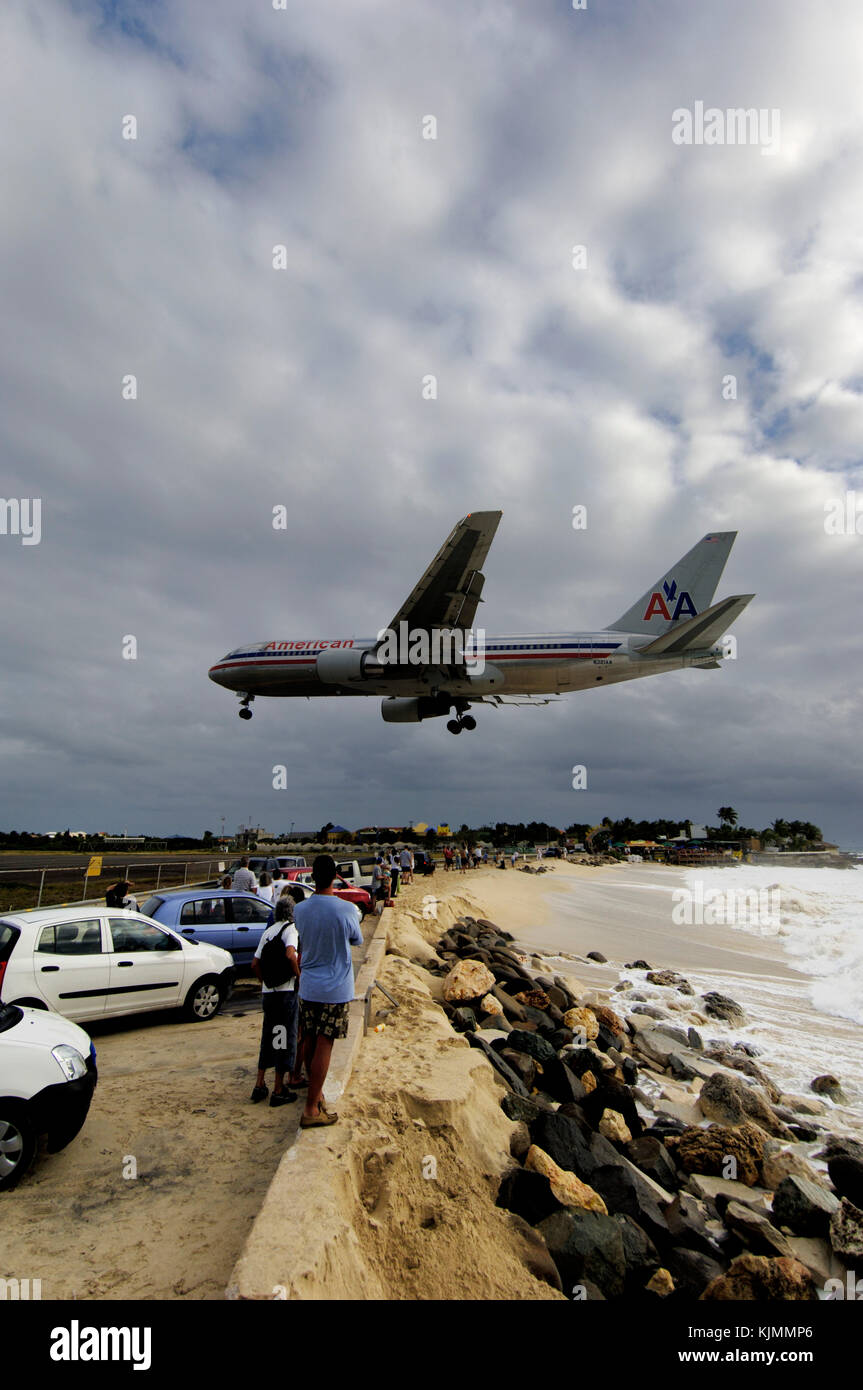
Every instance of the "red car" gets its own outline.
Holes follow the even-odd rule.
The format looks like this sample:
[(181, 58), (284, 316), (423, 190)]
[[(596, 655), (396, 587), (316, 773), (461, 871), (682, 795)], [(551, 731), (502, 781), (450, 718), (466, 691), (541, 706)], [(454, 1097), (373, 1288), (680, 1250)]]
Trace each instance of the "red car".
[[(358, 906), (362, 918), (371, 909), (372, 901), (370, 893), (366, 890), (349, 884), (341, 877), (337, 876), (334, 880), (333, 886), (335, 895)], [(310, 868), (299, 868), (287, 870), (287, 878), (292, 881), (296, 880), (306, 885), (313, 886), (312, 872)]]

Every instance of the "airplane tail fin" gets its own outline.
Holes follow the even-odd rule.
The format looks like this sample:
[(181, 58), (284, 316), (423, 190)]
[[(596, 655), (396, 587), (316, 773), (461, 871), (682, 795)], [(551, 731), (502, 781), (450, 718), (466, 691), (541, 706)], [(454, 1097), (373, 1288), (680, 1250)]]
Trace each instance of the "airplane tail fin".
[(749, 594), (728, 597), (693, 617), (674, 626), (646, 646), (639, 649), (641, 655), (679, 655), (687, 651), (705, 649), (713, 646), (741, 614), (755, 595)]
[(645, 634), (658, 637), (672, 629), (682, 620), (694, 618), (709, 607), (737, 533), (733, 532), (712, 532), (703, 537), (688, 553), (679, 560), (630, 608), (609, 626), (609, 630)]

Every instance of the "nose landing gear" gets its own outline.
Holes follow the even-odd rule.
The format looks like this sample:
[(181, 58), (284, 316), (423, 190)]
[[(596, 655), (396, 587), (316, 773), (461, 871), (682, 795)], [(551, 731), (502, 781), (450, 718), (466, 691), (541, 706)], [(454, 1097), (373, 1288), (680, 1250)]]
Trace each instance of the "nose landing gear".
[(241, 696), (241, 707), (238, 712), (240, 718), (244, 720), (250, 720), (253, 716), (253, 712), (249, 707), (250, 703), (255, 699), (254, 695)]

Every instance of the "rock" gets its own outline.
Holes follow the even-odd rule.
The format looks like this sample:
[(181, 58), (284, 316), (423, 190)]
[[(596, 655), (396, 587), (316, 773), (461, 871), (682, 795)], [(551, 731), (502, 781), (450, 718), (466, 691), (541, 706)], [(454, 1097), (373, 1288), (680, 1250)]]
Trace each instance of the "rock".
[(521, 990), (513, 996), (516, 1000), (524, 1006), (536, 1009), (544, 1012), (548, 1007), (551, 1002), (545, 991), (539, 989)]
[(665, 1262), (673, 1276), (678, 1289), (683, 1296), (690, 1299), (697, 1299), (709, 1284), (724, 1273), (724, 1263), (701, 1252), (684, 1247), (675, 1247), (665, 1254)]
[(736, 1126), (748, 1119), (770, 1134), (784, 1138), (790, 1137), (788, 1129), (782, 1121), (776, 1117), (763, 1097), (745, 1083), (727, 1074), (716, 1072), (706, 1080), (699, 1094), (699, 1106), (706, 1117), (725, 1125)]
[(722, 1019), (734, 1026), (743, 1026), (747, 1021), (747, 1017), (742, 1007), (730, 998), (715, 991), (711, 991), (701, 997), (705, 1010), (710, 1016)]
[(667, 1066), (671, 1054), (684, 1052), (688, 1049), (688, 1038), (686, 1032), (669, 1023), (667, 1024), (656, 1024), (646, 1028), (639, 1028), (634, 1040), (634, 1047), (662, 1067)]
[(536, 1033), (521, 1029), (513, 1028), (507, 1037), (507, 1049), (524, 1052), (538, 1062), (543, 1064), (557, 1058), (555, 1052), (549, 1041)]
[(721, 1250), (707, 1226), (709, 1211), (706, 1203), (687, 1192), (679, 1192), (670, 1203), (664, 1207), (663, 1212), (674, 1245), (698, 1250), (714, 1258), (721, 1258)]
[(737, 1200), (769, 1211), (772, 1194), (769, 1190), (758, 1186), (750, 1187), (736, 1180), (701, 1174), (691, 1174), (687, 1180), (686, 1187), (692, 1194), (705, 1200), (716, 1202), (721, 1196), (731, 1200)]
[(676, 987), (688, 983), (684, 977), (678, 973), (672, 970), (652, 970), (647, 973), (646, 978), (648, 982), (658, 986), (669, 987)]
[(509, 1153), (517, 1162), (522, 1163), (532, 1142), (528, 1125), (523, 1121), (516, 1123), (511, 1132), (509, 1142)]
[(504, 1040), (512, 1026), (503, 1016), (496, 1016), (482, 1015), (477, 1023), (479, 1027), (487, 1037), (488, 1041), (493, 1042), (497, 1039)]
[(614, 1213), (613, 1218), (618, 1225), (623, 1239), (627, 1292), (641, 1288), (645, 1280), (660, 1266), (660, 1256), (652, 1240), (638, 1223), (629, 1216), (622, 1213)]
[(690, 1026), (688, 1029), (688, 1036), (689, 1046), (694, 1050), (700, 1052), (704, 1052), (704, 1043), (702, 1038), (696, 1028)]
[(502, 1005), (492, 994), (488, 993), (480, 1000), (479, 1008), (485, 1015), (496, 1016), (504, 1016), (504, 1011)]
[(607, 963), (607, 959), (601, 952), (595, 951), (591, 951), (587, 953), (587, 959), (589, 959), (599, 963)]
[(589, 1070), (581, 1074), (580, 1078), (582, 1085), (587, 1093), (595, 1091), (598, 1083), (593, 1072)]
[(530, 1126), (547, 1107), (540, 1102), (531, 1097), (525, 1097), (513, 1092), (509, 1092), (502, 1097), (501, 1108), (509, 1119), (518, 1122), (523, 1122)]
[(517, 1213), (509, 1212), (509, 1223), (519, 1239), (521, 1248), (518, 1252), (522, 1262), (535, 1277), (558, 1291), (562, 1291), (560, 1275), (541, 1235), (536, 1231)]
[(560, 1273), (563, 1291), (571, 1297), (574, 1286), (588, 1282), (596, 1285), (606, 1298), (620, 1297), (623, 1293), (626, 1269), (622, 1234), (616, 1221), (610, 1216), (590, 1211), (567, 1211), (550, 1215), (540, 1223), (539, 1230)]
[(567, 1010), (563, 1017), (564, 1025), (573, 1030), (574, 1034), (580, 1038), (582, 1047), (587, 1041), (592, 1041), (597, 1037), (599, 1030), (599, 1024), (593, 1011), (585, 1007), (575, 1007)]
[(630, 1216), (650, 1237), (661, 1249), (669, 1243), (669, 1230), (659, 1203), (645, 1176), (632, 1165), (625, 1166), (621, 1163), (602, 1165), (593, 1172), (592, 1181), (594, 1188), (601, 1196), (610, 1210)]
[(863, 1161), (848, 1155), (839, 1154), (828, 1160), (828, 1172), (832, 1183), (838, 1195), (845, 1198), (857, 1208), (863, 1209)]
[(560, 1167), (575, 1173), (589, 1183), (593, 1173), (599, 1165), (617, 1152), (603, 1138), (604, 1152), (598, 1159), (592, 1154), (590, 1146), (593, 1135), (578, 1106), (572, 1106), (572, 1114), (565, 1113), (563, 1109), (554, 1112), (547, 1109), (538, 1114), (530, 1124), (531, 1137), (534, 1143), (547, 1153)]
[(465, 1035), (470, 1045), (480, 1049), (505, 1083), (520, 1096), (528, 1097), (529, 1093), (521, 1079), (506, 1062), (502, 1059), (497, 1051), (485, 1040), (480, 1032), (470, 1032)]
[(475, 1030), (477, 1026), (477, 1019), (473, 1010), (465, 1005), (454, 1009), (450, 1018), (453, 1028), (462, 1033)]
[(718, 1176), (725, 1176), (729, 1167), (729, 1158), (734, 1160), (736, 1180), (749, 1187), (758, 1183), (760, 1165), (764, 1149), (764, 1136), (762, 1131), (752, 1124), (745, 1122), (735, 1127), (712, 1124), (707, 1128), (689, 1127), (680, 1135), (666, 1137), (666, 1146), (674, 1161), (684, 1172)]
[(834, 1253), (845, 1261), (859, 1261), (863, 1256), (863, 1212), (843, 1196), (841, 1202), (830, 1218), (829, 1233), (829, 1240)]
[(828, 1160), (832, 1157), (842, 1154), (851, 1156), (863, 1162), (863, 1142), (845, 1136), (829, 1135), (825, 1141), (821, 1150), (815, 1157), (824, 1160)]
[(526, 1053), (505, 1047), (500, 1050), (498, 1055), (508, 1064), (521, 1079), (529, 1092), (534, 1086), (537, 1075), (537, 1063)]
[(598, 1129), (603, 1112), (607, 1109), (619, 1111), (632, 1137), (639, 1137), (643, 1132), (644, 1126), (629, 1088), (626, 1084), (606, 1074), (593, 1092), (589, 1092), (581, 1103), (583, 1111), (589, 1123)]
[(650, 971), (652, 967), (644, 959), (638, 959), (625, 965), (625, 969), (642, 969), (648, 971)]
[(638, 1065), (634, 1058), (629, 1056), (625, 1056), (621, 1065), (624, 1081), (631, 1087), (635, 1086), (638, 1080)]
[(496, 1201), (497, 1206), (521, 1216), (530, 1226), (534, 1226), (553, 1212), (562, 1210), (561, 1204), (557, 1201), (545, 1176), (537, 1172), (517, 1167), (506, 1172), (501, 1180)]
[(669, 1271), (661, 1266), (651, 1277), (645, 1285), (646, 1290), (661, 1297), (665, 1297), (674, 1292), (675, 1288), (674, 1281)]
[(801, 1177), (791, 1175), (783, 1179), (774, 1193), (772, 1209), (774, 1221), (779, 1225), (790, 1227), (794, 1233), (802, 1235), (827, 1235), (831, 1217), (840, 1205), (838, 1198), (826, 1188)]
[(695, 1070), (685, 1060), (675, 1053), (671, 1053), (668, 1058), (668, 1067), (673, 1077), (679, 1080), (692, 1080), (696, 1078), (697, 1074)]
[(600, 1025), (606, 1027), (611, 1033), (623, 1037), (627, 1035), (626, 1025), (619, 1015), (606, 1005), (596, 1004), (590, 1006), (590, 1010), (594, 1015)]
[(732, 1201), (726, 1207), (723, 1216), (726, 1225), (755, 1255), (794, 1257), (794, 1252), (787, 1239), (769, 1220), (766, 1215), (740, 1203)]
[(547, 1038), (555, 1051), (559, 1053), (566, 1047), (572, 1044), (574, 1035), (571, 1029), (567, 1027), (559, 1027)]
[(794, 1150), (781, 1148), (774, 1152), (765, 1152), (762, 1162), (762, 1181), (765, 1186), (775, 1190), (785, 1177), (795, 1175), (813, 1182), (817, 1182), (817, 1175), (805, 1158)]
[(724, 1066), (742, 1073), (757, 1081), (767, 1095), (770, 1101), (775, 1104), (780, 1101), (781, 1093), (780, 1089), (752, 1059), (735, 1049), (725, 1046), (712, 1046), (705, 1054), (707, 1058), (718, 1061)]
[(700, 1296), (702, 1301), (744, 1300), (749, 1301), (816, 1301), (817, 1294), (811, 1275), (805, 1266), (793, 1258), (788, 1257), (770, 1258), (756, 1255), (746, 1254), (737, 1257), (724, 1275), (712, 1281)]
[(830, 1278), (844, 1278), (844, 1266), (833, 1252), (827, 1240), (823, 1238), (791, 1235), (786, 1238), (791, 1249), (793, 1256), (806, 1266), (818, 1284), (822, 1285)]
[(606, 1108), (602, 1113), (597, 1131), (611, 1142), (626, 1143), (632, 1140), (632, 1135), (619, 1111)]
[(780, 1095), (779, 1102), (782, 1106), (796, 1115), (817, 1116), (825, 1114), (827, 1109), (826, 1105), (821, 1101), (813, 1097), (789, 1095), (784, 1093)]
[(526, 1014), (523, 1006), (519, 1003), (499, 984), (495, 984), (494, 988), (490, 991), (494, 998), (498, 1000), (502, 1006), (506, 1017), (511, 1023), (522, 1023), (526, 1018)]
[(590, 1048), (573, 1046), (566, 1048), (563, 1058), (570, 1069), (578, 1076), (582, 1076), (584, 1072), (592, 1069), (597, 1063), (597, 1055)]
[(548, 1179), (551, 1191), (559, 1203), (563, 1206), (580, 1209), (605, 1215), (607, 1211), (605, 1203), (600, 1195), (590, 1186), (577, 1177), (575, 1173), (562, 1168), (543, 1150), (533, 1143), (528, 1151), (525, 1160), (525, 1170), (540, 1173)]
[(443, 988), (444, 998), (450, 1002), (458, 1002), (478, 999), (486, 995), (495, 985), (495, 979), (490, 969), (478, 960), (461, 960), (456, 964), (445, 978)]
[(631, 1140), (626, 1146), (626, 1154), (638, 1168), (666, 1189), (673, 1190), (679, 1186), (679, 1181), (674, 1163), (664, 1143), (654, 1135), (643, 1135), (637, 1139)]
[(562, 1103), (571, 1102), (577, 1103), (583, 1101), (588, 1093), (582, 1081), (556, 1056), (541, 1065), (541, 1075), (536, 1077), (536, 1086), (555, 1100)]
[(843, 1104), (847, 1102), (839, 1080), (834, 1074), (823, 1074), (814, 1078), (810, 1084), (811, 1089), (818, 1094), (825, 1094), (836, 1103)]

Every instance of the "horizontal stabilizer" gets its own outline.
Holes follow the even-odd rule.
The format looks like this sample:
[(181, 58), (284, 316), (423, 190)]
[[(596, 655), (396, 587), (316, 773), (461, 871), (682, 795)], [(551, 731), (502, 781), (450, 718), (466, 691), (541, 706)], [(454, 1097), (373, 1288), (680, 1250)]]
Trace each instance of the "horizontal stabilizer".
[(717, 642), (756, 595), (748, 594), (728, 597), (703, 612), (676, 625), (647, 645), (638, 649), (640, 655), (679, 655), (687, 651), (707, 649)]

